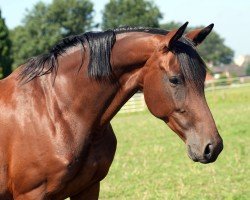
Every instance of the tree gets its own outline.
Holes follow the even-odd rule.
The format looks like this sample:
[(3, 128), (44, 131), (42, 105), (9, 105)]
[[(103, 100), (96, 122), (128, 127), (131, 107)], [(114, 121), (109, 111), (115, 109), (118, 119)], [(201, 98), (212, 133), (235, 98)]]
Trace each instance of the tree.
[(136, 26), (155, 27), (159, 27), (159, 21), (162, 17), (162, 15), (159, 10), (157, 6), (153, 4), (153, 2), (146, 0), (109, 0), (111, 1), (107, 4), (105, 6), (103, 14), (102, 28), (105, 29), (114, 28), (122, 26)]
[[(169, 21), (171, 22), (165, 23), (160, 25), (160, 28), (167, 30), (172, 30), (177, 29), (183, 24), (179, 22)], [(186, 28), (189, 29), (189, 28), (190, 27)]]
[(11, 72), (11, 66), (12, 62), (11, 55), (11, 41), (9, 37), (9, 32), (4, 20), (1, 15), (1, 9), (0, 11), (0, 67), (2, 70), (2, 76), (4, 77), (8, 76)]
[[(224, 44), (224, 39), (220, 37), (220, 35), (214, 31), (213, 30), (200, 46), (197, 47), (198, 51), (205, 61), (214, 64), (212, 65), (227, 64), (231, 63), (234, 56), (234, 51), (230, 48)], [(181, 23), (175, 22), (171, 22), (161, 25), (161, 28), (168, 30), (176, 29), (182, 25)], [(202, 28), (201, 26), (199, 27), (189, 27), (186, 31), (192, 30), (198, 28)]]
[(28, 11), (23, 21), (23, 25), (17, 27), (11, 31), (11, 36), (13, 43), (13, 47), (14, 65), (15, 67), (23, 63), (26, 59), (31, 57), (42, 53), (49, 50), (56, 42), (63, 38), (68, 36), (82, 33), (89, 30), (93, 27), (93, 4), (88, 0), (53, 0), (51, 4), (46, 4), (42, 2), (38, 2), (30, 11)]
[(250, 62), (246, 67), (246, 75), (249, 76), (250, 76)]
[(48, 12), (47, 17), (49, 22), (55, 26), (56, 25), (58, 26), (60, 30), (60, 34), (64, 37), (66, 37), (75, 34), (79, 34), (84, 32), (94, 27), (92, 26), (93, 20), (93, 4), (88, 0), (54, 0), (52, 4), (48, 7)]

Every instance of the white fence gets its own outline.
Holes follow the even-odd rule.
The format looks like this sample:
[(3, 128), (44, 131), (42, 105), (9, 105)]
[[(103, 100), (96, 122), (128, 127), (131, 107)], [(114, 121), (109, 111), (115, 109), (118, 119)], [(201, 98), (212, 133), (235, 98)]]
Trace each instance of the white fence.
[(144, 110), (146, 107), (144, 99), (144, 97), (143, 93), (137, 93), (131, 97), (129, 101), (127, 101), (127, 103), (123, 106), (119, 112), (119, 113), (136, 112)]
[[(205, 90), (209, 92), (210, 91), (221, 89), (233, 88), (242, 87), (250, 87), (250, 76), (245, 76), (247, 77), (230, 78), (219, 80), (207, 81), (205, 84), (206, 86)], [(132, 97), (131, 97), (129, 101), (123, 106), (119, 112), (120, 113), (137, 112), (142, 111), (146, 109), (146, 105), (144, 100), (144, 96), (143, 93), (137, 93)]]

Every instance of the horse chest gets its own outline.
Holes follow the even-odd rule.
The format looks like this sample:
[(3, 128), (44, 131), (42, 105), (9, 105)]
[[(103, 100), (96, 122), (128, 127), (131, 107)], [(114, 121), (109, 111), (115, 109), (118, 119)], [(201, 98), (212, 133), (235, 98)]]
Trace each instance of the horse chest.
[(113, 132), (109, 131), (105, 135), (101, 140), (91, 143), (86, 153), (82, 153), (86, 155), (81, 158), (76, 157), (71, 159), (67, 166), (65, 177), (66, 182), (65, 186), (59, 193), (59, 197), (63, 197), (80, 192), (93, 183), (101, 181), (107, 174), (109, 170), (111, 164), (113, 160), (116, 148), (116, 140), (115, 136)]

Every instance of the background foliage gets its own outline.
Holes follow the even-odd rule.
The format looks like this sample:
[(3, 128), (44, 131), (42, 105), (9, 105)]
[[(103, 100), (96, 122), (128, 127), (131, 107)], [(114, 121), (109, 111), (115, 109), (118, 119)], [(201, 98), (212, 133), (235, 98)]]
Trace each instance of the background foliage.
[(159, 27), (159, 21), (162, 17), (162, 13), (161, 15), (159, 8), (151, 1), (145, 0), (133, 0), (135, 1), (127, 0), (109, 0), (111, 1), (107, 4), (106, 4), (104, 9), (103, 14), (102, 28), (105, 29), (115, 28), (117, 27), (130, 25), (128, 26), (136, 26), (155, 27)]
[(11, 66), (12, 62), (11, 53), (11, 48), (12, 44), (10, 39), (9, 36), (9, 32), (4, 20), (1, 15), (1, 9), (0, 12), (0, 65), (1, 75), (4, 77), (8, 76), (11, 72)]
[(51, 4), (46, 4), (42, 2), (37, 3), (30, 11), (28, 11), (23, 21), (23, 25), (17, 27), (11, 31), (11, 38), (13, 42), (13, 47), (14, 67), (15, 67), (21, 64), (28, 58), (38, 55), (47, 51), (59, 40), (70, 35), (79, 34), (92, 29), (93, 25), (93, 3), (88, 0), (53, 0)]
[[(1, 57), (0, 65), (4, 72), (5, 76), (11, 72), (11, 63), (13, 69), (24, 63), (29, 58), (46, 52), (57, 42), (70, 35), (80, 34), (84, 32), (102, 28), (103, 30), (122, 26), (141, 26), (159, 28), (170, 30), (180, 27), (183, 23), (175, 22), (161, 23), (162, 15), (159, 8), (155, 5), (153, 1), (147, 0), (111, 0), (104, 6), (102, 22), (99, 28), (93, 22), (94, 12), (93, 3), (89, 0), (53, 0), (49, 5), (41, 1), (34, 5), (32, 9), (27, 11), (22, 24), (9, 31), (10, 35), (2, 17), (0, 17)], [(226, 46), (223, 38), (217, 33), (213, 31), (198, 49), (201, 55), (205, 60), (207, 62), (214, 65), (226, 64), (231, 63), (234, 55), (233, 50)], [(193, 29), (198, 27), (192, 27), (188, 29)]]
[(246, 75), (250, 76), (250, 63), (249, 63), (246, 68)]

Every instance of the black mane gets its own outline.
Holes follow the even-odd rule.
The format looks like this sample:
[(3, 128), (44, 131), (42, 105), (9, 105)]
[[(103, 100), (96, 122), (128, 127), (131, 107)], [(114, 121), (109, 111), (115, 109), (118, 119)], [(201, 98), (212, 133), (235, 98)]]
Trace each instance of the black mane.
[[(159, 29), (140, 27), (121, 27), (113, 30), (109, 30), (102, 32), (89, 32), (79, 35), (67, 37), (60, 42), (55, 45), (48, 53), (29, 59), (20, 74), (20, 79), (25, 82), (28, 82), (35, 78), (51, 72), (57, 72), (58, 66), (58, 57), (64, 53), (65, 53), (68, 48), (81, 44), (84, 49), (84, 43), (88, 44), (90, 51), (90, 58), (88, 68), (88, 72), (89, 76), (96, 79), (109, 78), (112, 76), (112, 70), (110, 62), (110, 57), (112, 48), (116, 40), (116, 34), (128, 32), (144, 32), (154, 34), (158, 34), (165, 35), (170, 31)], [(204, 80), (206, 73), (206, 67), (203, 61), (200, 57), (195, 49), (194, 44), (186, 38), (182, 37), (176, 44), (172, 52), (176, 53), (178, 59), (180, 63), (181, 70), (183, 74), (185, 80), (194, 82), (198, 88), (204, 87)]]
[(79, 35), (72, 36), (65, 38), (54, 46), (48, 53), (40, 55), (36, 57), (30, 58), (26, 63), (19, 76), (20, 80), (26, 83), (30, 81), (37, 77), (53, 72), (57, 73), (58, 65), (58, 57), (64, 53), (65, 53), (68, 48), (81, 44), (84, 49), (84, 43), (88, 43), (90, 51), (90, 58), (89, 62), (88, 73), (90, 77), (98, 78), (107, 77), (112, 74), (110, 59), (111, 50), (116, 39), (114, 31), (109, 30), (102, 32), (89, 32)]
[(133, 32), (144, 32), (154, 34), (166, 35), (169, 31), (161, 29), (155, 28), (139, 27), (123, 26), (125, 27), (120, 27), (113, 30), (118, 34), (120, 33)]
[(207, 68), (205, 63), (196, 50), (194, 43), (190, 40), (184, 37), (182, 37), (177, 41), (173, 50), (176, 55), (179, 62), (182, 73), (186, 82), (193, 83), (199, 91), (203, 91), (205, 78), (206, 76)]

